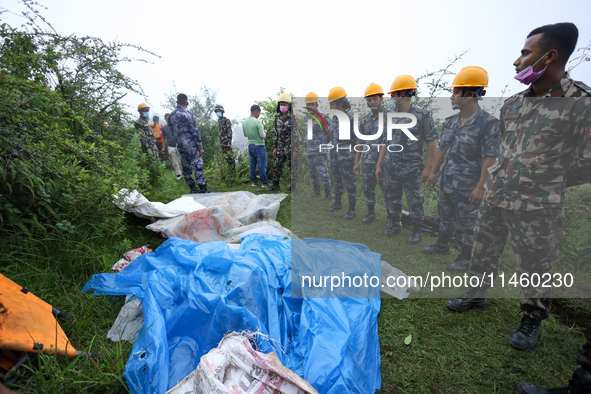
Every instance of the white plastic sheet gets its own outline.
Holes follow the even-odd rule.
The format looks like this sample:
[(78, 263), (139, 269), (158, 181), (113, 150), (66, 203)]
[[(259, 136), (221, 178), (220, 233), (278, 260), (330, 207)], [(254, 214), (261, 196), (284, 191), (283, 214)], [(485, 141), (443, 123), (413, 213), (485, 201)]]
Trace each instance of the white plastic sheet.
[(126, 302), (120, 311), (112, 327), (107, 334), (107, 338), (111, 339), (114, 343), (120, 340), (126, 340), (131, 342), (135, 341), (144, 323), (143, 305), (143, 301), (132, 295), (126, 297)]
[(171, 218), (186, 214), (204, 208), (204, 207), (189, 196), (185, 196), (165, 204), (158, 202), (151, 202), (144, 196), (136, 190), (130, 191), (124, 188), (119, 191), (114, 197), (114, 203), (122, 210), (133, 213), (137, 216), (143, 218), (149, 218), (153, 217), (160, 218)]
[(257, 195), (253, 193), (245, 191), (239, 191), (235, 192), (214, 193), (206, 194), (198, 194), (184, 195), (183, 197), (191, 197), (198, 203), (206, 207), (218, 206), (244, 225), (252, 224), (260, 220), (275, 220), (280, 207), (280, 202), (286, 198), (287, 194), (265, 194)]
[(255, 351), (252, 347), (248, 338), (237, 333), (232, 333), (224, 337), (217, 347), (202, 357), (196, 369), (176, 386), (169, 390), (166, 394), (238, 394), (272, 393), (283, 394), (319, 394), (310, 384), (283, 365), (274, 353), (265, 354)]

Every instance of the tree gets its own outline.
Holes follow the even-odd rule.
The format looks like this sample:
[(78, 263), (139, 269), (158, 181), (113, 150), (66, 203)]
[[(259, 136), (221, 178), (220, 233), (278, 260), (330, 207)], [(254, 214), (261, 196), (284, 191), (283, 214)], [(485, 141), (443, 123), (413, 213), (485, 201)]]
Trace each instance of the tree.
[[(118, 101), (129, 91), (142, 92), (138, 84), (116, 70), (118, 63), (133, 60), (121, 57), (121, 50), (128, 45), (117, 43), (105, 43), (97, 38), (59, 35), (42, 17), (35, 8), (36, 2), (23, 0), (29, 11), (24, 15), (29, 18), (29, 25), (19, 30), (4, 24), (0, 26), (0, 165), (0, 223), (4, 225), (21, 226), (25, 223), (41, 227), (65, 220), (81, 220), (84, 216), (96, 218), (96, 212), (110, 204), (111, 194), (122, 186), (136, 187), (143, 178), (137, 163), (128, 161), (139, 157), (139, 149), (136, 145), (122, 146), (120, 139), (112, 141), (103, 137), (105, 120), (111, 124), (111, 136), (121, 136), (124, 130), (119, 124), (126, 115)], [(48, 25), (50, 30), (40, 28), (39, 19)]]

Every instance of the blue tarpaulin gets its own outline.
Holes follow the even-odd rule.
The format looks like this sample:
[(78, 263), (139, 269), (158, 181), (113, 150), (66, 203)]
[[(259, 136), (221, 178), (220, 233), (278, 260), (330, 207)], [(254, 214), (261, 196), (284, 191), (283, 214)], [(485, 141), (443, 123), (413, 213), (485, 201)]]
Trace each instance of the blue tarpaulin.
[[(379, 343), (377, 329), (377, 318), (380, 308), (380, 298), (291, 298), (291, 276), (292, 242), (298, 242), (298, 254), (315, 253), (319, 245), (328, 246), (332, 253), (321, 257), (325, 264), (356, 264), (350, 257), (359, 255), (360, 247), (364, 248), (363, 267), (380, 267), (380, 257), (363, 246), (334, 240), (292, 240), (270, 235), (251, 234), (243, 239), (239, 249), (231, 249), (223, 242), (201, 243), (175, 238), (168, 239), (154, 253), (140, 256), (119, 274), (99, 274), (91, 277), (82, 291), (95, 290), (94, 294), (123, 295), (133, 294), (143, 300), (144, 325), (134, 345), (125, 369), (125, 378), (132, 393), (165, 393), (195, 369), (203, 355), (216, 347), (226, 333), (240, 330), (259, 331), (276, 341), (269, 341), (260, 335), (258, 346), (263, 353), (274, 351), (285, 366), (297, 373), (322, 393), (372, 393), (381, 387)], [(308, 252), (306, 245), (316, 245)]]

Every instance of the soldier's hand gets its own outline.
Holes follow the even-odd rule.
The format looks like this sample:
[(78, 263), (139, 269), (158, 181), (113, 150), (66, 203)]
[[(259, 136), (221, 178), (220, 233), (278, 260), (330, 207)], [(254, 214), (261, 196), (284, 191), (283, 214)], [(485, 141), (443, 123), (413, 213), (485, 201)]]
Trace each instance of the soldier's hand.
[(353, 168), (353, 174), (356, 175), (359, 171), (360, 173), (360, 167), (358, 163), (356, 163)]
[(432, 172), (428, 169), (426, 168), (422, 171), (421, 176), (421, 183), (427, 182), (431, 173)]
[(436, 177), (435, 173), (431, 172), (428, 178), (428, 183), (430, 187), (434, 187), (435, 183), (435, 179)]
[(230, 148), (231, 146), (231, 144), (228, 144), (227, 147)]
[(273, 157), (276, 158), (277, 156), (277, 149), (274, 149), (273, 152)]
[(204, 154), (204, 150), (203, 149), (199, 152), (201, 156), (202, 155)]
[(382, 180), (382, 170), (381, 166), (377, 166), (376, 168), (375, 175), (378, 180)]
[(483, 186), (476, 186), (478, 187), (471, 192), (469, 199), (470, 202), (473, 206), (478, 207), (482, 202), (485, 194), (485, 190)]

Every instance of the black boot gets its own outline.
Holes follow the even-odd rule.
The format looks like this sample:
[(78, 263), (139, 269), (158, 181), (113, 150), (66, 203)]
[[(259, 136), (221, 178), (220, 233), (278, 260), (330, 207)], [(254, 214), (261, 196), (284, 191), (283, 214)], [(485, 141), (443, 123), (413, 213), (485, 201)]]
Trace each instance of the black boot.
[(508, 340), (511, 345), (518, 350), (525, 351), (534, 348), (541, 335), (541, 327), (542, 319), (536, 319), (524, 314), (523, 314), (520, 322), (515, 330), (509, 336)]
[(467, 291), (459, 297), (450, 299), (446, 303), (447, 307), (453, 311), (460, 312), (464, 312), (468, 311), (473, 308), (486, 308), (487, 303), (486, 296), (486, 289), (476, 288), (470, 287), (468, 291)]
[(369, 224), (373, 222), (376, 216), (375, 215), (375, 205), (368, 205), (368, 214), (362, 219), (362, 223), (365, 224)]
[(193, 194), (197, 194), (199, 193), (199, 189), (195, 186), (191, 186), (190, 189), (190, 193)]
[(449, 243), (453, 235), (454, 234), (440, 233), (437, 242), (431, 246), (422, 248), (422, 252), (426, 254), (444, 254), (449, 252)]
[(447, 269), (451, 271), (465, 271), (469, 268), (471, 260), (471, 254), (472, 246), (461, 243), (461, 252), (458, 256), (452, 263), (447, 266)]
[(206, 184), (202, 184), (204, 185), (197, 185), (199, 186), (199, 190), (198, 193), (210, 193), (210, 192), (207, 188)]
[[(569, 387), (557, 388), (550, 389), (548, 390), (530, 383), (526, 382), (522, 382), (517, 386), (519, 394), (577, 394), (578, 392), (571, 389), (569, 392)], [(580, 391), (581, 394), (585, 391)]]
[(328, 203), (332, 201), (331, 191), (330, 187), (326, 187), (328, 188), (325, 188), (325, 198), (321, 201), (324, 203)]
[(278, 181), (273, 181), (273, 185), (266, 190), (268, 191), (280, 191), (280, 186)]
[(385, 236), (390, 237), (398, 234), (401, 232), (401, 228), (400, 215), (396, 215), (388, 213), (387, 218), (387, 227), (384, 233)]
[(412, 227), (411, 234), (408, 238), (406, 242), (408, 243), (406, 244), (418, 244), (421, 240), (422, 237), (421, 232), (421, 221), (413, 221), (412, 223)]
[(313, 193), (307, 196), (308, 198), (312, 198), (321, 196), (320, 189), (320, 184), (313, 184)]
[(349, 209), (347, 213), (344, 217), (345, 220), (349, 220), (353, 219), (356, 215), (355, 207), (356, 205), (356, 200), (351, 200), (350, 198), (349, 203)]
[(335, 195), (335, 202), (331, 207), (326, 210), (330, 212), (341, 210), (342, 208), (342, 202), (341, 204), (342, 195)]

